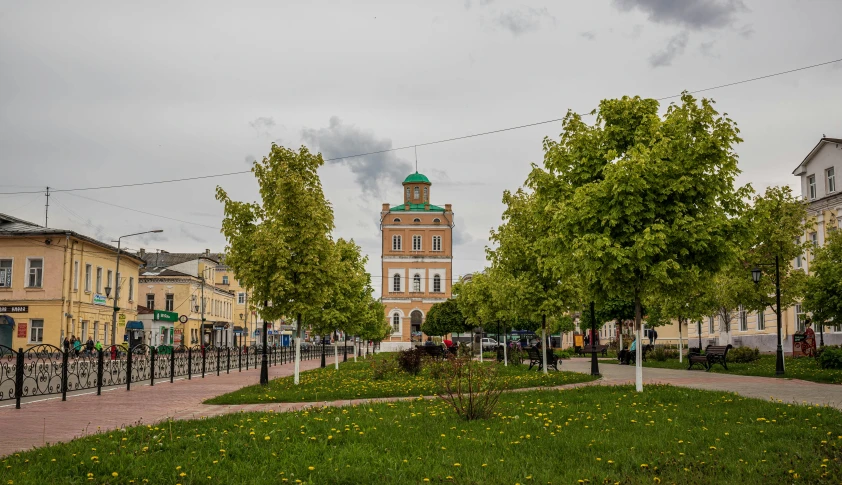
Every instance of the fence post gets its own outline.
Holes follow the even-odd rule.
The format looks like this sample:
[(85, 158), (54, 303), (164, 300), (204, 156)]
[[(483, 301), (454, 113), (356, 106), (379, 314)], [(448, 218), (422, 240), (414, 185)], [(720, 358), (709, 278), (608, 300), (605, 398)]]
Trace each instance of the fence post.
[(202, 358), (202, 367), (201, 365), (202, 372), (202, 376), (200, 377), (204, 378), (205, 377), (206, 365), (206, 349), (203, 345), (201, 348)]
[(220, 374), (220, 364), (221, 350), (218, 346), (216, 349), (216, 368), (217, 376), (221, 375)]
[(23, 348), (19, 348), (17, 355), (16, 365), (15, 388), (16, 405), (16, 409), (20, 409), (21, 395), (23, 391), (23, 369), (24, 363)]
[(101, 391), (103, 378), (104, 368), (103, 370), (104, 362), (104, 349), (99, 349), (97, 357), (97, 395), (101, 395)]
[(68, 352), (69, 351), (65, 350), (62, 355), (62, 370), (61, 383), (62, 397), (62, 401), (66, 401), (68, 373)]
[(227, 362), (226, 367), (226, 374), (230, 374), (230, 347), (226, 347)]
[(132, 374), (131, 376), (132, 366), (132, 349), (128, 347), (127, 352), (127, 363), (126, 367), (127, 387), (127, 391), (130, 391), (131, 380)]
[(192, 372), (192, 348), (188, 348), (188, 380), (191, 380)]
[(243, 354), (242, 346), (238, 347), (237, 346), (238, 362), (238, 372), (242, 372), (242, 352)]
[(246, 355), (246, 370), (249, 370), (249, 346), (245, 346), (244, 349), (245, 349), (244, 351)]
[(157, 354), (157, 349), (156, 347), (152, 347), (150, 351), (150, 367), (151, 375), (150, 386), (154, 386), (155, 370), (155, 358)]
[(174, 363), (175, 357), (175, 347), (171, 345), (170, 358), (170, 378), (172, 384), (174, 381), (174, 373), (175, 367)]

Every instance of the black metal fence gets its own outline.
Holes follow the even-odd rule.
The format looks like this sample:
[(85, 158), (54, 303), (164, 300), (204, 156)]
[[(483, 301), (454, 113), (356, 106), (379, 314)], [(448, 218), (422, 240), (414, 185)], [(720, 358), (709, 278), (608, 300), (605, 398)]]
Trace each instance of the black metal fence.
[[(0, 345), (0, 401), (15, 400), (18, 409), (22, 398), (61, 394), (64, 401), (68, 392), (91, 389), (96, 389), (98, 396), (103, 387), (125, 385), (129, 391), (132, 383), (147, 382), (154, 387), (156, 381), (167, 380), (172, 383), (176, 377), (196, 378), (258, 368), (262, 364), (263, 346), (223, 347), (203, 346), (165, 346), (153, 347), (141, 344), (130, 349), (125, 346), (111, 346), (101, 350), (64, 351), (52, 345), (42, 344), (26, 349), (15, 350)], [(286, 364), (294, 361), (294, 347), (267, 347), (266, 352), (269, 366)], [(320, 358), (321, 350), (311, 347), (301, 349), (301, 360)]]

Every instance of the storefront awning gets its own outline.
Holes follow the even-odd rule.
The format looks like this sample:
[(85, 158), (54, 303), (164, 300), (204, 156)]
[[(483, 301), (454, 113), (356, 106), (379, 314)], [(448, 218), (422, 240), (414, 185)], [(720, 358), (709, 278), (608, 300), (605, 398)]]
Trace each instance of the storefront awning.
[(0, 325), (10, 325), (8, 326), (14, 327), (15, 323), (14, 319), (10, 316), (6, 315), (0, 315)]
[(144, 329), (143, 324), (143, 322), (139, 321), (128, 321), (126, 325), (126, 329), (129, 330), (142, 330)]

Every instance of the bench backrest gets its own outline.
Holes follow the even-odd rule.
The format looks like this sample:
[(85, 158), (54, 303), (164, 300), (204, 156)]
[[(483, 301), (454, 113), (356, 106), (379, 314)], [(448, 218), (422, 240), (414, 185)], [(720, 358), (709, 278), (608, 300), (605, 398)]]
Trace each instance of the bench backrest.
[(707, 354), (718, 355), (722, 355), (726, 354), (728, 350), (733, 346), (729, 345), (725, 346), (721, 346), (707, 345), (705, 352)]
[(534, 359), (540, 358), (540, 354), (537, 348), (533, 347), (528, 347), (527, 350), (528, 354), (530, 358), (536, 358)]

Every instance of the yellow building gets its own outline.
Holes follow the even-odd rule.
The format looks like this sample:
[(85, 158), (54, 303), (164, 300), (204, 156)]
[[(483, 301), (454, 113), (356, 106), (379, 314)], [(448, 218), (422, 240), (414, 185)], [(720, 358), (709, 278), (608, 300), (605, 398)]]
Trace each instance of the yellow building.
[(454, 216), (450, 203), (442, 207), (431, 204), (431, 183), (427, 177), (417, 172), (408, 176), (403, 183), (404, 202), (393, 207), (383, 203), (381, 215), (382, 253), (381, 300), (385, 307), (386, 316), (392, 327), (392, 333), (381, 344), (384, 351), (404, 348), (422, 340), (421, 327), (427, 313), (433, 304), (447, 300), (451, 295), (452, 267), (452, 229), (454, 225)]
[(136, 279), (142, 260), (131, 254), (123, 253), (120, 259), (120, 274), (116, 273), (117, 248), (72, 231), (45, 227), (0, 213), (0, 345), (17, 349), (42, 344), (61, 346), (65, 337), (75, 336), (85, 342), (89, 337), (106, 345), (111, 344), (115, 284), (120, 284), (120, 300), (115, 304), (119, 308), (116, 334), (119, 343), (123, 341), (126, 323), (136, 319), (137, 299)]
[(142, 249), (137, 255), (146, 262), (146, 267), (142, 269), (139, 278), (139, 293), (141, 297), (141, 303), (147, 310), (160, 310), (177, 313), (179, 317), (186, 316), (188, 321), (173, 325), (174, 333), (172, 341), (174, 345), (196, 345), (212, 343), (217, 346), (234, 346), (234, 320), (235, 304), (234, 293), (223, 285), (217, 283), (217, 269), (221, 263), (208, 252), (202, 253), (171, 253), (164, 251), (149, 253)]

